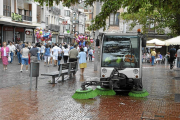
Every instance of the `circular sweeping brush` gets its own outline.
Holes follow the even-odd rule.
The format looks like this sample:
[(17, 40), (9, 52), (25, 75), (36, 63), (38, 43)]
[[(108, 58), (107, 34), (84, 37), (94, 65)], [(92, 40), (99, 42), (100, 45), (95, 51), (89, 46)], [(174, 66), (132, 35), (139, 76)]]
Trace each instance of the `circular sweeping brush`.
[(78, 89), (76, 91), (72, 97), (72, 98), (77, 99), (87, 99), (94, 98), (98, 95), (97, 94), (95, 91), (94, 92), (92, 88), (87, 88), (86, 90)]
[(101, 88), (101, 86), (97, 86), (97, 87), (94, 91), (99, 95), (116, 95), (116, 92), (115, 91), (111, 89)]
[(133, 91), (132, 89), (131, 93), (130, 91), (128, 95), (134, 97), (145, 97), (149, 95), (149, 93), (145, 90), (144, 89), (141, 91)]

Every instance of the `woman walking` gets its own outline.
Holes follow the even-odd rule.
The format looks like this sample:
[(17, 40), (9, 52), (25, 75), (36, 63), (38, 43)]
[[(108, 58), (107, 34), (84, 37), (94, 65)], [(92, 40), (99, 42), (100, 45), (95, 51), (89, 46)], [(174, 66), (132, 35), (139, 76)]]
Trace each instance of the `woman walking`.
[(81, 71), (81, 75), (83, 75), (84, 71), (84, 70), (87, 66), (86, 61), (86, 53), (85, 53), (83, 48), (80, 48), (80, 52), (78, 56), (76, 57), (79, 58), (79, 62)]
[(69, 49), (67, 45), (65, 45), (64, 48), (63, 52), (64, 54), (63, 59), (64, 57), (64, 63), (67, 63), (69, 55)]
[(44, 65), (48, 64), (48, 68), (49, 67), (50, 57), (51, 59), (50, 52), (50, 48), (48, 44), (46, 44), (46, 46), (44, 56)]
[(29, 51), (28, 46), (29, 45), (25, 44), (25, 49), (24, 47), (21, 51), (22, 56), (22, 60), (21, 68), (20, 72), (24, 71), (21, 69), (23, 69), (23, 65), (26, 65), (26, 71), (28, 71), (28, 61), (29, 57), (28, 54), (29, 56)]
[(52, 49), (52, 45), (50, 45), (50, 65), (52, 65), (53, 58)]
[(3, 42), (3, 46), (0, 51), (0, 58), (2, 58), (2, 59), (4, 70), (7, 70), (8, 61), (9, 49), (6, 45), (6, 42)]
[[(31, 50), (32, 46), (30, 42), (28, 44), (28, 49)], [(29, 61), (28, 59), (28, 64), (30, 64), (30, 55), (28, 55)]]

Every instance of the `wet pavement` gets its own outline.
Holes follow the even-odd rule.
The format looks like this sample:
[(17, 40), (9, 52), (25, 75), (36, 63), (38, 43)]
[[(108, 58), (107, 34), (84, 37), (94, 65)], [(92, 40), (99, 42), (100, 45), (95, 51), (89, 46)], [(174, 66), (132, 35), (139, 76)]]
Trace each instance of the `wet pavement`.
[[(59, 83), (55, 84), (48, 84), (52, 77), (39, 76), (38, 89), (35, 89), (35, 78), (33, 78), (33, 87), (30, 91), (29, 87), (30, 83), (29, 73), (27, 72), (20, 73), (20, 67), (16, 61), (8, 66), (8, 71), (3, 71), (1, 60), (0, 63), (0, 120), (139, 120), (143, 117), (149, 119), (174, 120), (179, 120), (180, 118), (180, 70), (169, 70), (169, 66), (161, 65), (150, 66), (150, 64), (143, 64), (143, 84), (144, 88), (148, 91), (150, 95), (145, 98), (135, 98), (123, 95), (109, 96), (99, 96), (94, 99), (84, 100), (75, 100), (71, 98), (77, 88), (79, 88), (83, 81), (95, 80), (99, 80), (99, 72), (94, 72), (93, 69), (94, 65), (93, 62), (88, 62), (88, 67), (85, 71), (84, 76), (80, 76), (79, 72), (72, 79), (68, 79), (68, 76), (65, 76), (66, 80), (62, 82), (60, 77)], [(45, 67), (41, 61), (40, 73), (55, 71), (57, 70), (57, 67)]]

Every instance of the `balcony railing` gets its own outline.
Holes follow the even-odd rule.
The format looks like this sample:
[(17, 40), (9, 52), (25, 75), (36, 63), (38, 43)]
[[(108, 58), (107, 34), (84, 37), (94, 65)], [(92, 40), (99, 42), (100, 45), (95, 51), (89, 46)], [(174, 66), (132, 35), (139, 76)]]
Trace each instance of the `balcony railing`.
[(30, 16), (28, 16), (22, 15), (22, 20), (31, 21), (32, 21), (32, 17)]
[(60, 26), (58, 25), (50, 24), (49, 26), (48, 24), (48, 29), (52, 31), (56, 31), (56, 32), (60, 31)]

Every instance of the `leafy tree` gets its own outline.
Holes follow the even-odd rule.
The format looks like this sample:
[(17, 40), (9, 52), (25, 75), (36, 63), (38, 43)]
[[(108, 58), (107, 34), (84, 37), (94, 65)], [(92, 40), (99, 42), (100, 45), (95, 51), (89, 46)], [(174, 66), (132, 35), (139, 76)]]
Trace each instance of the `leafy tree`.
[[(155, 27), (156, 29), (159, 33), (163, 33), (163, 29), (167, 27), (170, 28), (175, 35), (180, 35), (180, 2), (177, 0), (100, 0), (98, 1), (103, 2), (102, 9), (101, 7), (101, 12), (94, 18), (93, 23), (90, 27), (89, 25), (89, 30), (96, 30), (102, 28), (106, 29), (106, 20), (109, 16), (112, 13), (116, 13), (121, 7), (126, 8), (127, 8), (127, 12), (123, 13), (122, 16), (124, 20), (128, 21), (132, 20), (131, 29), (138, 23), (143, 25), (143, 31), (146, 32), (147, 30), (147, 26), (152, 23), (155, 23)], [(60, 1), (62, 1), (64, 5), (65, 6), (69, 7), (73, 5), (78, 4), (78, 0), (39, 0), (35, 0), (35, 1), (40, 3), (42, 6), (45, 1), (47, 6), (48, 4), (52, 7), (54, 1), (55, 1), (57, 5)], [(88, 5), (92, 6), (95, 1), (96, 3), (96, 0), (86, 0), (84, 1), (86, 6)]]

